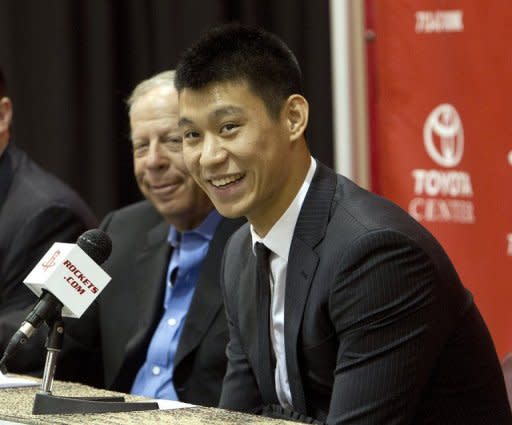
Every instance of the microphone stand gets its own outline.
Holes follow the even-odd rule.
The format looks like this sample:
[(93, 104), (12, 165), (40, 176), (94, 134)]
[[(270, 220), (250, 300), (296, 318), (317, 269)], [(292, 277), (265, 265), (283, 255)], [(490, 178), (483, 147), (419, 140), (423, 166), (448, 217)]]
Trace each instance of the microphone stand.
[(46, 343), (47, 352), (40, 392), (41, 394), (51, 395), (53, 384), (56, 367), (57, 357), (61, 349), (64, 332), (64, 324), (60, 315), (48, 325), (50, 327)]
[(159, 407), (157, 402), (125, 402), (124, 397), (78, 397), (56, 396), (52, 394), (52, 390), (54, 379), (58, 354), (61, 350), (64, 334), (64, 324), (60, 314), (47, 322), (50, 328), (46, 344), (47, 352), (43, 376), (40, 389), (35, 396), (32, 413), (37, 414), (89, 413), (123, 412), (149, 410), (157, 410)]

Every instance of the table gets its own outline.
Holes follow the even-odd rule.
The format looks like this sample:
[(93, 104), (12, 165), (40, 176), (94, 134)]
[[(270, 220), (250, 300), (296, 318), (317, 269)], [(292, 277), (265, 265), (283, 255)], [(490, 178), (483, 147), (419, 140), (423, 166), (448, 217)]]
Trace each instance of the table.
[[(214, 425), (290, 425), (297, 423), (283, 420), (267, 418), (219, 409), (200, 406), (173, 410), (160, 410), (114, 413), (88, 414), (72, 414), (32, 415), (32, 410), (34, 398), (40, 387), (23, 387), (17, 388), (0, 389), (0, 420), (29, 424), (44, 424), (69, 425), (78, 424), (97, 425), (121, 424), (125, 425), (166, 424), (195, 425), (199, 424)], [(124, 396), (127, 401), (148, 401), (143, 397), (98, 389), (75, 383), (55, 381), (52, 393), (57, 396)]]

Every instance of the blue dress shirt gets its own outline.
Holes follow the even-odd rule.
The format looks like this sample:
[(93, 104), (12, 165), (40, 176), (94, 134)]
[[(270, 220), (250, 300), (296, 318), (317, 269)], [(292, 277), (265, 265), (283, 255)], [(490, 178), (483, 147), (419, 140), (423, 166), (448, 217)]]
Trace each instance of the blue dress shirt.
[(145, 362), (140, 369), (136, 377), (131, 390), (132, 393), (148, 397), (165, 399), (178, 400), (173, 383), (174, 360), (185, 321), (199, 275), (200, 268), (209, 248), (209, 244), (220, 221), (221, 217), (216, 210), (212, 211), (198, 228), (180, 234), (172, 225), (170, 228), (168, 240), (173, 249), (167, 272), (166, 286), (164, 300), (164, 313), (156, 329), (149, 346)]

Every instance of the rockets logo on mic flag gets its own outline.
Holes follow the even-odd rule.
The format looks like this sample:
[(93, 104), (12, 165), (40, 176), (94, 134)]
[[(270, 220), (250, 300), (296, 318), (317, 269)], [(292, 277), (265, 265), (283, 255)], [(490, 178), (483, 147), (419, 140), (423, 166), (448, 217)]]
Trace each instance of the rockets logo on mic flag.
[(61, 243), (54, 243), (51, 248), (23, 281), (39, 298), (44, 290), (48, 291), (63, 303), (62, 315), (67, 317), (80, 318), (85, 311), (101, 292), (111, 279), (98, 264), (93, 261), (77, 244)]

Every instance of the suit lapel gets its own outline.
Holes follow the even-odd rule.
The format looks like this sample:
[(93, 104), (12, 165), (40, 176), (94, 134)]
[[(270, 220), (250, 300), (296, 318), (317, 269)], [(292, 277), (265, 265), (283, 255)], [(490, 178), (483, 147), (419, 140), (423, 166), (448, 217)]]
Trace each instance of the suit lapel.
[(8, 144), (6, 149), (0, 157), (0, 212), (7, 198), (7, 195), (11, 185), (14, 173), (14, 167), (11, 149)]
[(310, 290), (311, 285), (319, 260), (318, 256), (314, 249), (324, 237), (336, 187), (336, 174), (321, 163), (317, 162), (317, 169), (300, 212), (292, 241), (288, 262), (285, 301), (285, 341), (287, 370), (294, 408), (302, 412), (307, 412), (298, 356), (300, 347), (299, 342), (300, 330), (302, 326), (303, 313)]
[(231, 220), (223, 219), (218, 226), (209, 247), (208, 252), (202, 265), (195, 291), (188, 311), (179, 343), (175, 359), (175, 368), (178, 368), (183, 359), (200, 344), (214, 319), (223, 305), (220, 287), (220, 265), (222, 260), (223, 250), (227, 240), (231, 235), (243, 222), (243, 220)]
[(134, 293), (137, 301), (138, 310), (136, 314), (139, 319), (135, 328), (132, 336), (126, 345), (125, 354), (127, 358), (141, 347), (146, 348), (147, 344), (152, 336), (155, 327), (162, 313), (163, 303), (163, 296), (165, 288), (164, 282), (168, 263), (170, 248), (167, 242), (167, 237), (169, 225), (163, 222), (153, 228), (148, 234), (146, 242), (139, 253), (135, 258), (135, 265), (133, 269), (133, 276), (130, 277), (135, 283)]

